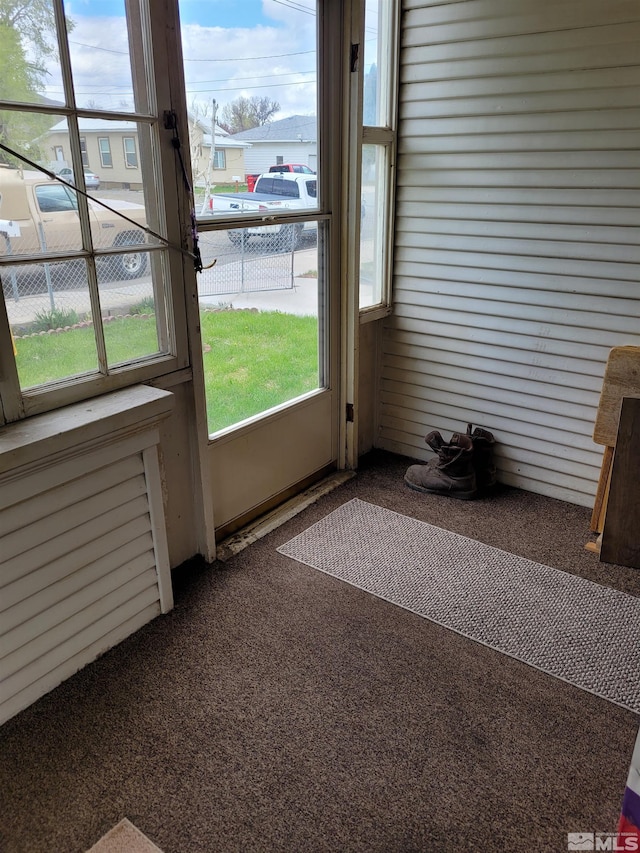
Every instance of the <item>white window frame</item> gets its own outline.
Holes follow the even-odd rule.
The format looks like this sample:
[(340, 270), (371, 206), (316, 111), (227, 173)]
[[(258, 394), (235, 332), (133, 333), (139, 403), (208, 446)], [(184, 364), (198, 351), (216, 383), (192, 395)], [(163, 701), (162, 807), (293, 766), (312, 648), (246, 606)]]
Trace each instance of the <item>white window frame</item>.
[[(165, 16), (151, 15), (150, 0), (128, 0), (131, 53), (135, 58), (132, 68), (138, 101), (135, 112), (122, 113), (78, 108), (75, 101), (72, 71), (62, 0), (53, 0), (58, 30), (58, 44), (66, 97), (64, 106), (0, 101), (0, 108), (67, 117), (72, 164), (75, 174), (83, 174), (83, 160), (78, 122), (82, 117), (137, 122), (144, 130), (149, 156), (142, 165), (154, 179), (145, 183), (145, 199), (150, 225), (164, 239), (147, 244), (149, 263), (158, 269), (154, 279), (156, 310), (164, 317), (160, 325), (160, 352), (118, 366), (107, 366), (103, 323), (94, 323), (99, 366), (98, 371), (23, 390), (20, 386), (5, 299), (0, 293), (0, 425), (135, 384), (152, 380), (187, 369), (190, 364), (183, 283), (185, 276), (195, 278), (192, 262), (185, 254), (188, 248), (184, 241), (181, 221), (188, 219), (189, 199), (182, 182), (172, 140), (176, 131), (167, 126), (167, 116), (176, 114), (166, 70), (170, 65), (166, 29), (178, 28), (177, 11), (171, 2), (164, 5)], [(101, 316), (95, 254), (92, 243), (87, 200), (79, 193), (78, 203), (83, 243), (82, 255), (87, 263), (88, 285), (95, 317)], [(184, 140), (188, 139), (187, 125), (180, 120), (178, 110), (177, 131)], [(0, 255), (0, 274), (12, 261), (4, 255)], [(42, 253), (36, 260), (40, 263), (48, 254)], [(56, 252), (56, 261), (65, 258)]]
[[(108, 168), (113, 168), (113, 154), (112, 154), (110, 138), (107, 136), (105, 137), (98, 137), (98, 149), (101, 162), (101, 166), (103, 169)], [(108, 155), (109, 163), (105, 162), (105, 155)], [(106, 151), (101, 143), (106, 142)]]
[[(139, 164), (137, 148), (136, 137), (132, 136), (123, 136), (123, 150), (125, 165), (126, 169), (139, 169)], [(127, 151), (127, 142), (129, 141), (133, 143), (133, 151)], [(133, 155), (135, 163), (130, 163), (129, 158)]]
[[(384, 58), (386, 74), (378, 76), (378, 82), (382, 87), (380, 97), (382, 120), (378, 125), (363, 125), (364, 81), (365, 5), (367, 0), (354, 0), (357, 4), (353, 19), (356, 25), (355, 32), (359, 37), (358, 47), (359, 65), (357, 92), (351, 106), (352, 143), (351, 182), (354, 188), (351, 194), (350, 229), (350, 238), (357, 247), (357, 267), (353, 272), (359, 282), (359, 265), (362, 147), (366, 145), (383, 148), (386, 167), (386, 178), (382, 203), (384, 227), (380, 229), (376, 243), (380, 253), (381, 295), (379, 302), (359, 309), (360, 323), (373, 321), (391, 313), (396, 169), (397, 149), (398, 72), (399, 60), (400, 0), (378, 0), (381, 10), (387, 15), (386, 30), (379, 42), (379, 56)], [(377, 66), (380, 72), (381, 61)]]
[[(217, 170), (226, 170), (226, 152), (224, 149), (216, 148), (214, 152), (214, 157), (213, 168)], [(223, 161), (221, 165), (215, 161), (219, 161)]]

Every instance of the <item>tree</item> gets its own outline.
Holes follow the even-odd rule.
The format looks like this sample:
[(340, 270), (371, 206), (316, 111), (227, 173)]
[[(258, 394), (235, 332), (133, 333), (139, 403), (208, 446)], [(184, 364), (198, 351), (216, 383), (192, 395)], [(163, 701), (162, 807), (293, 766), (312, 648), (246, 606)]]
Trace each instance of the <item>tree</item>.
[[(29, 103), (42, 102), (42, 91), (47, 72), (45, 60), (56, 51), (56, 27), (51, 0), (0, 0), (0, 99)], [(37, 159), (39, 155), (37, 139), (50, 123), (45, 116), (13, 109), (0, 111), (0, 141), (15, 150), (23, 152), (32, 159)], [(0, 162), (19, 164), (20, 160), (0, 150)]]
[(221, 112), (221, 120), (219, 124), (228, 132), (232, 134), (247, 130), (267, 124), (280, 109), (279, 103), (266, 97), (252, 96), (251, 98), (241, 97), (224, 106)]

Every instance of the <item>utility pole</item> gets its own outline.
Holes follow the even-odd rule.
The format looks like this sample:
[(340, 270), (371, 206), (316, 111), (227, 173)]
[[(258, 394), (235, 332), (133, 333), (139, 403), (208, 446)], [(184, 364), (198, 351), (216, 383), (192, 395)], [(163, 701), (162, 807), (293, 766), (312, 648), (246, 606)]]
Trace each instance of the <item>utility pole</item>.
[(213, 191), (214, 185), (212, 182), (214, 166), (215, 152), (215, 136), (217, 112), (218, 105), (216, 100), (212, 99), (211, 134), (211, 142), (210, 155), (208, 167), (206, 184), (201, 215), (205, 214), (209, 199)]

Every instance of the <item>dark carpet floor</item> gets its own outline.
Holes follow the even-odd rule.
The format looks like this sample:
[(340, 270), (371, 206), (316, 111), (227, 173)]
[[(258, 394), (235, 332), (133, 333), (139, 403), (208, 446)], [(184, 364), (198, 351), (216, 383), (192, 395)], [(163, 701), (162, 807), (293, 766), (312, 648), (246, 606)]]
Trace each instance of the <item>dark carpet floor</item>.
[(357, 497), (638, 596), (640, 572), (603, 563), (585, 550), (590, 514), (588, 509), (504, 487), (490, 498), (468, 502), (410, 492), (401, 480), (409, 460), (376, 452), (364, 460), (358, 476), (225, 564), (192, 561), (174, 572), (176, 607), (0, 728), (0, 850), (4, 853), (82, 853), (125, 816), (167, 853), (378, 851), (385, 853), (469, 853), (567, 851), (567, 832), (614, 831), (640, 717), (277, 553), (275, 548), (345, 501)]

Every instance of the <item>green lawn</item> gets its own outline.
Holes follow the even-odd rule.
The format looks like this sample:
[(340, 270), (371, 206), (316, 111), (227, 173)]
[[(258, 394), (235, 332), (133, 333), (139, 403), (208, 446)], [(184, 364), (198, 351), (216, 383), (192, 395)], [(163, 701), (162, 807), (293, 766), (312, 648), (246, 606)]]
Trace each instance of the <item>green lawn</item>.
[[(318, 387), (318, 343), (317, 320), (313, 317), (299, 317), (275, 312), (213, 311), (201, 313), (203, 352), (209, 432), (215, 432)], [(96, 370), (97, 362), (92, 327), (54, 334), (23, 338), (17, 341), (17, 364), (22, 387), (26, 388)], [(157, 350), (156, 326), (154, 318), (120, 318), (105, 324), (105, 335), (109, 360), (113, 364), (150, 354)]]
[(316, 317), (302, 317), (274, 312), (223, 311), (200, 313), (204, 354), (205, 384), (209, 432), (215, 432), (318, 387), (318, 326)]

